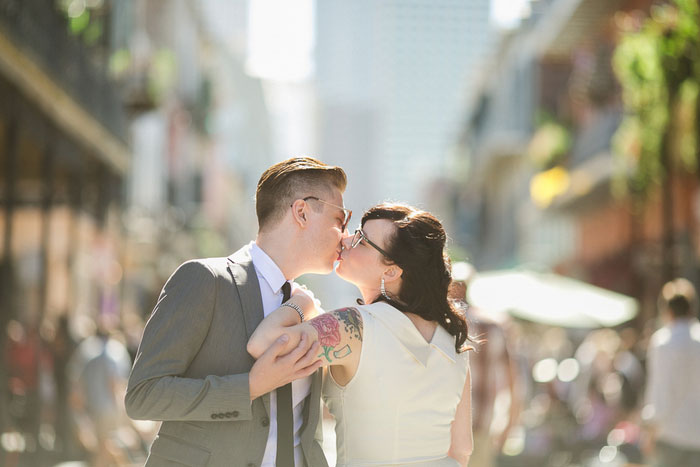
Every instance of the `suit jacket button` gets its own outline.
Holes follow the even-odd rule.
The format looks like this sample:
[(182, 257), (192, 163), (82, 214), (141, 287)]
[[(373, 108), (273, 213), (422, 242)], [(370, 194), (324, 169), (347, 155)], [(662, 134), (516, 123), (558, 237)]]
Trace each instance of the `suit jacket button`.
[(232, 414), (233, 417), (237, 417), (239, 416), (239, 412), (237, 411), (233, 411)]
[(211, 414), (211, 418), (213, 419), (217, 419), (218, 418), (218, 414)]
[(226, 412), (225, 415), (226, 418), (231, 418), (232, 416), (232, 412)]
[(264, 417), (261, 422), (262, 426), (265, 427), (269, 426), (269, 419), (268, 417)]

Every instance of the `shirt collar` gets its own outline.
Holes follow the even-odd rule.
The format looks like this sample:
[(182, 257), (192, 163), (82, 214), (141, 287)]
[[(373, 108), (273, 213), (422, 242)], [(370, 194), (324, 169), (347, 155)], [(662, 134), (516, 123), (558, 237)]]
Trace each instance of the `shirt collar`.
[(435, 349), (446, 358), (452, 362), (456, 362), (457, 354), (455, 348), (455, 337), (448, 333), (442, 326), (438, 325), (430, 343), (426, 342), (423, 337), (410, 319), (402, 312), (385, 302), (378, 302), (367, 307), (367, 311), (380, 321), (385, 324), (386, 328), (391, 332), (412, 355), (416, 360), (424, 366), (427, 366), (427, 362), (430, 355), (431, 349)]
[(255, 268), (259, 274), (268, 284), (273, 292), (276, 294), (280, 292), (282, 285), (287, 281), (283, 273), (274, 261), (252, 240), (250, 244), (250, 255)]

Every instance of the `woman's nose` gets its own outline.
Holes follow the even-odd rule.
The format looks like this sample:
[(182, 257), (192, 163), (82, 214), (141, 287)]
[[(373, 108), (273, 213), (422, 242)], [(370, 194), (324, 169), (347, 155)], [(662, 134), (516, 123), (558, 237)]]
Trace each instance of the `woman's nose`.
[(350, 249), (351, 247), (352, 240), (353, 236), (349, 234), (349, 232), (345, 231), (347, 232), (343, 233), (343, 237), (341, 240), (341, 244), (344, 250), (345, 249)]

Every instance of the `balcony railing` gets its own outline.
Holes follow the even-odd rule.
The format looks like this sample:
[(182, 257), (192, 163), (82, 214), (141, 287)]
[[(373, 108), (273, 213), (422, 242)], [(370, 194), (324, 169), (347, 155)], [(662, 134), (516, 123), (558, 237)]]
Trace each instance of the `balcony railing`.
[(70, 35), (67, 21), (53, 0), (0, 0), (0, 33), (4, 35), (24, 54), (43, 70), (45, 74), (70, 96), (117, 139), (123, 142), (127, 142), (127, 121), (125, 111), (115, 84), (108, 75), (108, 60), (106, 54), (86, 45), (78, 38)]

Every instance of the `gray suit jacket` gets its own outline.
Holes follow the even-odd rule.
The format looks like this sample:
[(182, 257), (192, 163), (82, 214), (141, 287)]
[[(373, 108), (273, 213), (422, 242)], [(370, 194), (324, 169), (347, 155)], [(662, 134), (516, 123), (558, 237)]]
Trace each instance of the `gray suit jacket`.
[[(162, 425), (154, 442), (146, 466), (153, 467), (176, 465), (199, 466), (260, 466), (269, 431), (269, 393), (250, 402), (249, 372), (255, 360), (246, 351), (247, 340), (264, 317), (258, 279), (247, 247), (226, 258), (213, 258), (189, 261), (180, 266), (167, 281), (145, 329), (129, 380), (125, 402), (128, 415), (133, 419), (162, 420)], [(313, 377), (310, 396), (305, 400), (301, 442), (307, 466), (328, 467), (321, 448), (321, 379), (318, 371)]]

